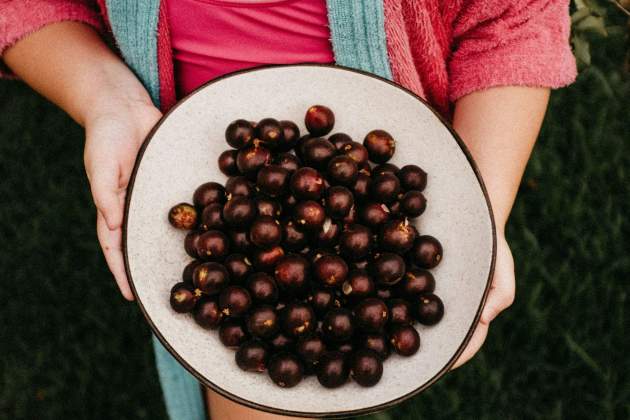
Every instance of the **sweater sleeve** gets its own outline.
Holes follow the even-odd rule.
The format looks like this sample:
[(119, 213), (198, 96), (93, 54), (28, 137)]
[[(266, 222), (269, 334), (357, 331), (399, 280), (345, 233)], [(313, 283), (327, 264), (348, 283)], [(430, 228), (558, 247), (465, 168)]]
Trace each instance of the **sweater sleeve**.
[(474, 91), (496, 86), (516, 85), (557, 88), (565, 86), (574, 81), (576, 76), (576, 63), (569, 44), (570, 22), (567, 0), (467, 0), (464, 4), (453, 24), (453, 47), (448, 66), (450, 82), (449, 99), (454, 102), (459, 98)]
[(0, 0), (0, 77), (15, 77), (4, 63), (2, 56), (7, 49), (26, 36), (49, 24), (64, 21), (75, 21), (84, 23), (93, 27), (101, 33), (103, 29), (103, 23), (94, 1), (86, 0)]

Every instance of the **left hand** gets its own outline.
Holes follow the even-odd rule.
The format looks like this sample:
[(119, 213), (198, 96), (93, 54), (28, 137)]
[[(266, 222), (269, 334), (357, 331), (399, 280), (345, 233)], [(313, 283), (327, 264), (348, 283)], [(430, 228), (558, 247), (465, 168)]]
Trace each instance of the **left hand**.
[(473, 335), (467, 346), (451, 369), (455, 369), (468, 361), (476, 354), (483, 344), (487, 335), (490, 322), (496, 318), (499, 314), (513, 303), (515, 295), (515, 281), (514, 262), (511, 251), (504, 235), (497, 233), (497, 251), (495, 269), (491, 287), (479, 322)]

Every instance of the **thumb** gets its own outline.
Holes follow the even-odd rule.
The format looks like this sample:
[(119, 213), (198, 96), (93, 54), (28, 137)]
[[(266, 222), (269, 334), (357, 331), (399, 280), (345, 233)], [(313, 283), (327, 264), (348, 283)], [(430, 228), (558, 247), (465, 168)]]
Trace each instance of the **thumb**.
[(111, 230), (117, 229), (122, 225), (123, 211), (123, 206), (120, 197), (122, 191), (119, 184), (119, 172), (117, 164), (110, 167), (95, 167), (91, 177), (89, 177), (93, 199), (96, 206), (104, 218), (107, 226)]

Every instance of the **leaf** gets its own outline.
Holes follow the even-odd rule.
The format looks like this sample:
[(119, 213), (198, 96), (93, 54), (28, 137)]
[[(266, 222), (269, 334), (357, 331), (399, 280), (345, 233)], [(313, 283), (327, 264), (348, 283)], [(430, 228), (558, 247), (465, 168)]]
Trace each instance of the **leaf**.
[(590, 16), (591, 16), (590, 10), (587, 8), (581, 8), (583, 9), (579, 9), (571, 15), (571, 23), (574, 25), (578, 22)]
[(604, 18), (591, 15), (579, 21), (576, 25), (576, 29), (580, 31), (586, 32), (590, 32), (598, 34), (602, 36), (608, 36), (605, 26)]
[(588, 10), (588, 8), (584, 1), (582, 0), (574, 0), (574, 4), (575, 4), (577, 10), (581, 10), (584, 9)]
[(572, 37), (572, 41), (574, 49), (574, 54), (579, 63), (583, 66), (590, 66), (591, 62), (590, 45), (580, 34), (576, 34)]
[(601, 368), (593, 358), (585, 351), (583, 347), (578, 344), (568, 333), (565, 333), (564, 336), (566, 342), (569, 349), (574, 353), (588, 366), (594, 371), (601, 376), (605, 376)]

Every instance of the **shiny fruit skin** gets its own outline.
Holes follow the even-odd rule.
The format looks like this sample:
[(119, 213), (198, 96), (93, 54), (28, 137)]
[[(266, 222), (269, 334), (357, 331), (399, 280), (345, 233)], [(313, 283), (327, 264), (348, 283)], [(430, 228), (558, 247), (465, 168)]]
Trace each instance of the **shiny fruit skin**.
[(340, 152), (342, 154), (348, 156), (354, 160), (360, 168), (361, 167), (368, 163), (368, 158), (369, 158), (367, 149), (361, 144), (354, 141), (345, 145)]
[(247, 280), (247, 288), (254, 302), (266, 304), (274, 304), (278, 301), (279, 293), (277, 285), (274, 278), (266, 273), (258, 272), (251, 275)]
[(193, 205), (186, 203), (179, 203), (171, 208), (168, 214), (168, 220), (170, 224), (174, 227), (178, 229), (186, 230), (190, 230), (194, 228), (197, 224), (198, 216), (197, 211)]
[(278, 121), (282, 132), (282, 135), (279, 142), (277, 142), (277, 150), (286, 152), (294, 148), (298, 141), (300, 137), (300, 131), (298, 126), (294, 122), (287, 120)]
[(354, 309), (355, 320), (358, 328), (367, 333), (377, 333), (383, 330), (389, 318), (389, 309), (385, 303), (380, 299), (371, 297), (361, 300)]
[(219, 306), (222, 312), (225, 316), (238, 317), (242, 316), (250, 309), (252, 302), (251, 297), (246, 289), (240, 286), (232, 285), (222, 290), (219, 296)]
[(422, 294), (415, 298), (414, 302), (416, 319), (423, 325), (431, 326), (436, 324), (443, 318), (444, 312), (444, 306), (442, 300), (437, 295), (430, 293)]
[(188, 285), (191, 286), (193, 285), (193, 275), (194, 269), (202, 263), (201, 261), (197, 260), (191, 260), (185, 267), (182, 273), (182, 281)]
[(362, 223), (372, 228), (378, 228), (383, 225), (390, 220), (390, 212), (389, 208), (385, 204), (376, 202), (368, 202), (361, 206), (360, 207), (359, 214), (359, 218)]
[(271, 162), (271, 153), (269, 149), (255, 142), (254, 144), (240, 150), (237, 155), (237, 166), (238, 170), (250, 179), (256, 179), (257, 172), (263, 167)]
[(237, 253), (232, 253), (225, 258), (223, 264), (228, 272), (230, 277), (231, 282), (236, 283), (242, 283), (252, 274), (253, 270), (252, 264), (246, 255)]
[(344, 146), (354, 141), (352, 139), (349, 135), (340, 132), (330, 135), (328, 139), (335, 147), (338, 152), (341, 152)]
[(302, 201), (297, 204), (294, 209), (294, 221), (298, 227), (307, 231), (317, 231), (322, 228), (326, 218), (326, 213), (324, 207), (316, 201), (310, 200)]
[(249, 335), (246, 331), (241, 320), (233, 318), (228, 318), (223, 321), (219, 327), (219, 339), (225, 347), (232, 348), (237, 348), (244, 342), (249, 339)]
[(223, 152), (219, 155), (218, 161), (218, 165), (220, 170), (224, 175), (229, 176), (235, 176), (239, 174), (239, 171), (236, 162), (238, 151), (239, 150), (231, 149)]
[(259, 170), (257, 176), (257, 188), (263, 193), (271, 197), (278, 197), (287, 193), (289, 180), (289, 172), (285, 169), (277, 165), (272, 164), (264, 167)]
[(246, 177), (238, 175), (240, 176), (233, 176), (228, 179), (225, 185), (225, 189), (226, 197), (230, 199), (236, 196), (253, 197), (255, 193), (254, 187), (251, 181), (249, 181)]
[(300, 251), (306, 247), (308, 243), (308, 236), (301, 230), (297, 228), (296, 224), (292, 219), (287, 219), (281, 223), (283, 230), (284, 245), (287, 250), (296, 252)]
[(285, 351), (292, 351), (295, 344), (295, 339), (287, 335), (280, 331), (278, 334), (269, 340), (268, 339), (268, 343), (274, 352), (275, 353)]
[(371, 176), (362, 172), (358, 172), (357, 178), (353, 187), (352, 188), (356, 201), (363, 203), (369, 199), (372, 180)]
[(281, 324), (284, 332), (290, 336), (297, 337), (308, 335), (316, 329), (317, 325), (317, 320), (314, 312), (310, 305), (297, 301), (288, 304), (282, 309), (281, 316)]
[(397, 254), (385, 252), (379, 255), (374, 261), (372, 268), (372, 274), (376, 282), (382, 285), (391, 286), (399, 282), (405, 273), (406, 269), (406, 265), (403, 259)]
[(392, 136), (387, 132), (383, 130), (371, 130), (366, 136), (363, 143), (368, 152), (369, 158), (372, 162), (379, 164), (385, 163), (394, 155), (396, 148), (396, 143)]
[(335, 116), (331, 109), (323, 105), (313, 105), (306, 111), (304, 123), (307, 129), (312, 136), (322, 136), (331, 132), (334, 126), (335, 120)]
[(193, 288), (185, 283), (181, 282), (174, 285), (170, 292), (170, 304), (172, 309), (179, 313), (186, 313), (192, 311), (199, 296), (198, 296)]
[(321, 288), (313, 291), (309, 294), (307, 301), (312, 307), (318, 317), (322, 317), (331, 309), (335, 307), (339, 307), (340, 303), (337, 299), (333, 290)]
[(396, 298), (397, 299), (392, 299), (387, 302), (389, 309), (390, 314), (389, 325), (406, 325), (414, 323), (414, 318), (412, 312), (412, 308), (408, 301), (404, 299)]
[(320, 358), (317, 369), (317, 378), (321, 385), (327, 388), (337, 388), (346, 383), (348, 379), (350, 370), (349, 368), (347, 359), (343, 353), (338, 351), (330, 351), (332, 352), (327, 352)]
[(432, 293), (435, 289), (436, 282), (434, 277), (431, 272), (423, 269), (415, 268), (409, 268), (407, 271), (401, 282), (397, 285), (403, 295), (409, 298), (416, 296), (422, 293)]
[(283, 388), (290, 388), (295, 386), (302, 380), (304, 372), (303, 365), (296, 355), (287, 352), (283, 352), (272, 355), (267, 364), (267, 369), (269, 376), (276, 385)]
[(409, 254), (410, 260), (419, 267), (429, 269), (436, 267), (441, 261), (443, 257), (443, 249), (441, 244), (435, 237), (428, 235), (422, 235), (417, 238)]
[(370, 188), (370, 196), (374, 201), (386, 204), (391, 203), (397, 199), (400, 192), (400, 183), (397, 177), (391, 173), (385, 173), (385, 174), (374, 177)]
[(341, 219), (348, 215), (354, 203), (354, 197), (351, 191), (347, 188), (343, 186), (332, 186), (326, 191), (325, 208), (328, 215), (332, 218), (337, 219)]
[(411, 249), (416, 238), (416, 231), (411, 226), (407, 220), (397, 220), (391, 221), (384, 225), (380, 232), (379, 239), (379, 244), (384, 251), (387, 251), (400, 254), (404, 254)]
[(358, 167), (355, 161), (347, 155), (340, 155), (332, 158), (328, 164), (327, 171), (327, 179), (334, 185), (341, 185), (351, 187), (355, 184), (359, 173)]
[(339, 242), (341, 254), (350, 260), (357, 261), (366, 258), (371, 251), (372, 247), (372, 233), (370, 229), (364, 226), (358, 224), (354, 224), (345, 228), (340, 237)]
[(280, 246), (276, 246), (269, 249), (256, 249), (253, 253), (253, 265), (256, 270), (265, 272), (269, 273), (273, 272), (274, 268), (278, 262), (285, 254), (284, 249)]
[(427, 173), (418, 166), (416, 165), (404, 165), (397, 174), (401, 182), (402, 188), (406, 191), (413, 190), (422, 191), (425, 189), (427, 182)]
[(378, 333), (374, 334), (367, 334), (361, 337), (359, 341), (360, 347), (369, 349), (374, 351), (383, 361), (387, 359), (391, 353), (389, 341), (384, 333)]
[(388, 173), (395, 175), (399, 172), (399, 167), (391, 163), (384, 163), (373, 168), (372, 171), (373, 176), (376, 176)]
[(247, 231), (242, 231), (228, 230), (228, 235), (230, 242), (230, 249), (234, 252), (245, 254), (249, 254), (253, 247), (253, 246), (249, 240)]
[(336, 154), (336, 149), (328, 140), (321, 138), (315, 138), (310, 141), (304, 146), (303, 159), (306, 165), (322, 171), (326, 169), (330, 161)]
[(204, 293), (210, 295), (218, 294), (229, 282), (229, 273), (223, 265), (215, 262), (207, 262), (199, 265), (193, 272), (193, 283), (195, 287), (199, 289)]
[(275, 164), (287, 170), (291, 175), (302, 166), (302, 162), (296, 155), (286, 152), (288, 153), (282, 153), (275, 156), (273, 160), (274, 164)]
[(217, 203), (212, 203), (204, 208), (201, 214), (199, 226), (200, 229), (205, 231), (212, 230), (222, 230), (226, 227), (222, 217), (223, 204)]
[(282, 214), (282, 206), (277, 200), (270, 198), (260, 196), (255, 199), (255, 201), (257, 212), (259, 216), (268, 216), (278, 219)]
[(254, 138), (254, 129), (251, 123), (243, 119), (237, 119), (229, 124), (225, 132), (225, 137), (228, 144), (236, 149), (240, 149), (250, 144)]
[(226, 197), (225, 188), (220, 184), (216, 182), (209, 182), (199, 185), (193, 194), (193, 202), (196, 208), (200, 210), (212, 203), (223, 203), (226, 201)]
[(198, 231), (190, 231), (186, 236), (184, 242), (184, 247), (185, 251), (190, 257), (195, 258), (199, 258), (197, 251), (197, 244), (202, 232)]
[(318, 200), (321, 196), (324, 190), (324, 180), (321, 174), (316, 169), (308, 167), (302, 167), (293, 173), (290, 180), (290, 186), (292, 194), (299, 200)]
[(198, 239), (196, 249), (197, 253), (202, 260), (209, 261), (223, 261), (225, 257), (229, 252), (229, 241), (225, 234), (218, 230), (209, 230), (209, 231), (202, 233)]
[(257, 247), (265, 249), (269, 249), (278, 245), (279, 245), (282, 239), (282, 228), (279, 222), (275, 218), (268, 216), (260, 216), (255, 219), (250, 228), (250, 241)]
[(254, 219), (257, 211), (255, 203), (252, 199), (242, 196), (234, 196), (224, 205), (223, 212), (223, 218), (227, 225), (238, 230), (246, 230)]
[(246, 323), (248, 332), (253, 336), (264, 339), (268, 339), (273, 337), (278, 333), (280, 325), (279, 317), (273, 307), (269, 305), (262, 305), (253, 309), (247, 318)]
[(426, 199), (422, 193), (418, 191), (413, 190), (405, 193), (401, 199), (400, 198), (401, 211), (404, 215), (408, 217), (413, 218), (420, 216), (425, 211), (427, 204)]
[(265, 118), (257, 122), (255, 130), (257, 140), (258, 139), (266, 146), (270, 149), (274, 150), (283, 144), (283, 130), (280, 124), (280, 122), (273, 118)]
[(375, 294), (375, 285), (371, 275), (365, 269), (352, 269), (349, 273), (346, 280), (341, 287), (342, 293), (352, 301), (356, 302)]
[(193, 312), (194, 318), (197, 324), (204, 328), (213, 330), (218, 328), (223, 318), (223, 315), (216, 300), (217, 299), (201, 298), (196, 305)]
[(420, 344), (420, 336), (414, 327), (410, 325), (395, 326), (390, 333), (390, 343), (393, 350), (399, 355), (407, 357), (413, 355), (419, 350)]
[(322, 332), (327, 339), (333, 342), (343, 342), (351, 339), (355, 331), (355, 321), (351, 312), (346, 308), (334, 308), (328, 311), (324, 317), (322, 327)]
[(347, 277), (349, 269), (345, 261), (341, 257), (334, 255), (324, 255), (315, 262), (314, 265), (313, 270), (315, 278), (322, 286), (335, 288), (341, 286), (345, 281)]
[(382, 377), (383, 371), (383, 365), (381, 359), (377, 353), (369, 349), (360, 349), (354, 353), (350, 360), (350, 369), (352, 377), (356, 383), (364, 387), (370, 387), (376, 385)]
[(238, 367), (242, 370), (250, 372), (263, 372), (266, 368), (266, 363), (269, 356), (269, 352), (266, 346), (261, 341), (253, 339), (255, 340), (249, 340), (241, 344), (235, 354), (235, 360)]
[(302, 359), (306, 366), (312, 368), (317, 365), (318, 361), (326, 351), (326, 345), (320, 336), (316, 334), (309, 334), (311, 335), (304, 336), (299, 339), (296, 344), (296, 354)]
[(281, 291), (291, 295), (300, 294), (305, 290), (309, 280), (310, 274), (309, 264), (307, 260), (301, 256), (294, 254), (290, 254), (280, 258), (275, 267), (274, 273), (274, 277)]

